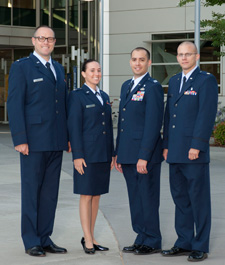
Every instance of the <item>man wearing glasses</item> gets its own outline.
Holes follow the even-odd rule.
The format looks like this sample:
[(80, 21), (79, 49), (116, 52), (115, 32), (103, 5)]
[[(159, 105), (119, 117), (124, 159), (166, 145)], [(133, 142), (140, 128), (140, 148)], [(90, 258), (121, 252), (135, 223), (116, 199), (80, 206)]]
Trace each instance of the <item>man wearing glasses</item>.
[(54, 32), (49, 26), (40, 26), (35, 31), (32, 41), (34, 48), (34, 52), (28, 57), (19, 60), (12, 64), (10, 71), (9, 78), (8, 110), (10, 127), (13, 141), (16, 151), (20, 152), (21, 172), (22, 210), (21, 226), (22, 232), (22, 237), (26, 253), (32, 256), (46, 256), (45, 252), (56, 253), (65, 253), (68, 251), (54, 244), (50, 238), (52, 234), (57, 203), (62, 157), (63, 150), (68, 150), (67, 128), (66, 121), (66, 106), (67, 94), (66, 85), (64, 79), (64, 70), (62, 66), (51, 58), (51, 54), (54, 48), (56, 40)]
[(195, 45), (191, 42), (183, 42), (178, 47), (177, 59), (182, 69), (182, 72), (170, 78), (164, 122), (164, 137), (163, 141), (164, 149), (163, 153), (165, 160), (170, 164), (170, 183), (171, 193), (176, 207), (175, 216), (175, 227), (178, 238), (171, 249), (162, 251), (162, 256), (173, 256), (188, 255), (188, 261), (201, 261), (207, 258), (207, 254), (209, 251), (209, 239), (211, 223), (210, 181), (209, 174), (209, 141), (213, 127), (217, 110), (218, 88), (216, 78), (211, 74), (200, 70), (196, 63), (200, 58)]

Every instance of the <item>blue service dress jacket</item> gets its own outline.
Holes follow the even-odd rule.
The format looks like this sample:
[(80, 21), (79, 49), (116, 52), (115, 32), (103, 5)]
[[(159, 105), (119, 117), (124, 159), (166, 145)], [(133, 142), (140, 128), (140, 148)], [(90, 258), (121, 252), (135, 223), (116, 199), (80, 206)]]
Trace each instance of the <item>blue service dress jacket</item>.
[(9, 91), (7, 103), (8, 107), (9, 122), (12, 135), (13, 142), (15, 146), (26, 143), (28, 143), (30, 151), (53, 151), (68, 150), (68, 140), (66, 118), (66, 108), (67, 94), (66, 83), (64, 77), (64, 69), (60, 64), (53, 60), (52, 60), (57, 76), (56, 82), (47, 68), (39, 61), (37, 57), (30, 53), (30, 56), (25, 58), (20, 59), (12, 64), (9, 77)]
[(116, 147), (117, 162), (121, 164), (136, 164), (139, 158), (154, 163), (161, 163), (163, 159), (162, 156), (162, 141), (160, 132), (162, 124), (164, 108), (164, 95), (162, 87), (157, 81), (150, 77), (149, 73), (147, 73), (130, 94), (127, 93), (131, 79), (124, 82), (121, 89), (120, 103), (119, 110), (118, 131)]
[[(167, 99), (167, 103), (164, 120), (164, 128), (163, 147), (168, 149), (167, 163), (209, 163), (209, 141), (212, 131), (217, 110), (218, 92), (218, 87), (216, 79), (212, 74), (202, 71), (198, 67), (188, 79), (180, 94), (179, 91), (182, 73), (177, 74), (170, 79)], [(188, 154), (190, 148), (192, 148), (200, 150), (199, 158), (195, 160), (188, 160)]]
[(71, 91), (69, 95), (68, 108), (68, 123), (69, 137), (71, 145), (72, 150), (73, 160), (76, 159), (81, 158), (85, 159), (86, 163), (111, 162), (114, 153), (113, 134), (111, 106), (110, 101), (108, 95), (104, 91), (100, 91), (104, 103), (103, 106), (94, 93), (85, 85), (84, 85), (79, 89)]

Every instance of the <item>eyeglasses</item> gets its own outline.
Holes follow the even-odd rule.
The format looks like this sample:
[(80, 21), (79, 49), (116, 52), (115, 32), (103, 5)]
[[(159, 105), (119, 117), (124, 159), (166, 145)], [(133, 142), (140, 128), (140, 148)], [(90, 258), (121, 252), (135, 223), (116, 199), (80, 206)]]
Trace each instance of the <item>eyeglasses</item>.
[(37, 36), (39, 37), (35, 37), (33, 38), (38, 39), (39, 42), (45, 42), (46, 39), (48, 41), (46, 42), (53, 43), (55, 41), (55, 37), (46, 37), (48, 38), (41, 36)]
[(184, 53), (180, 53), (176, 55), (180, 58), (184, 57), (182, 56), (186, 57), (190, 57), (195, 54), (198, 54), (196, 53), (188, 53), (182, 54)]

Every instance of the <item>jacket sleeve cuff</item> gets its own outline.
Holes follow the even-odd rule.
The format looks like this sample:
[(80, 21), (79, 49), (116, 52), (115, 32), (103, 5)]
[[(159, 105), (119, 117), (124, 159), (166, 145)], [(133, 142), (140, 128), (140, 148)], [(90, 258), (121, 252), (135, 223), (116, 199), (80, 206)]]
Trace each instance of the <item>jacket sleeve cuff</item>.
[(82, 150), (79, 151), (79, 150), (75, 151), (72, 151), (72, 154), (73, 160), (78, 159), (79, 159), (83, 158), (84, 160), (84, 154)]
[(152, 151), (144, 150), (143, 149), (139, 151), (138, 159), (147, 160), (145, 161), (150, 161), (153, 153)]
[(193, 138), (192, 140), (191, 147), (192, 148), (199, 150), (203, 152), (206, 152), (209, 146), (209, 141), (206, 140)]
[(19, 134), (13, 135), (12, 136), (14, 146), (17, 146), (22, 144), (26, 144), (28, 143), (26, 133), (24, 132)]

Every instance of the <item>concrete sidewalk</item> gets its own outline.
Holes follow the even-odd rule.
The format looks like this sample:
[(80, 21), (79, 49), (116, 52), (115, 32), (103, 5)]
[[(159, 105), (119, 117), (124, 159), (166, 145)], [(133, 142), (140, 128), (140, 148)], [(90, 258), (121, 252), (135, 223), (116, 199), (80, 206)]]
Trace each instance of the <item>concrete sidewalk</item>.
[(67, 248), (68, 253), (60, 255), (47, 253), (47, 257), (32, 257), (25, 254), (23, 245), (20, 234), (20, 177), (19, 154), (15, 152), (11, 141), (11, 137), (7, 126), (1, 126), (0, 127), (0, 216), (0, 264), (3, 265), (48, 265), (52, 264), (57, 265), (95, 265), (99, 264), (110, 265), (121, 265), (122, 261), (118, 247), (118, 243), (115, 237), (112, 228), (100, 210), (99, 212), (96, 225), (96, 238), (101, 244), (109, 247), (111, 251), (103, 252), (98, 252), (93, 256), (85, 254), (80, 243), (82, 232), (79, 216), (79, 196), (73, 195), (72, 165), (71, 154), (65, 153), (62, 172), (58, 205), (56, 214), (54, 231), (52, 237), (53, 241), (60, 246)]
[[(132, 254), (125, 254), (121, 252), (123, 246), (132, 244), (134, 240), (135, 236), (131, 226), (129, 209), (126, 186), (123, 176), (115, 170), (112, 171), (110, 189), (110, 193), (101, 197), (100, 208), (96, 225), (96, 238), (101, 244), (109, 247), (110, 251), (89, 256), (83, 252), (80, 242), (82, 235), (82, 231), (79, 218), (79, 196), (73, 194), (72, 168), (71, 154), (64, 153), (60, 191), (54, 230), (52, 238), (55, 243), (68, 249), (68, 254), (62, 255), (47, 254), (47, 257), (41, 258), (36, 258), (25, 254), (20, 234), (20, 180), (19, 157), (18, 153), (14, 151), (9, 130), (7, 125), (0, 125), (0, 210), (1, 214), (0, 219), (0, 263), (3, 265), (20, 265), (24, 264), (33, 265), (45, 265), (49, 264), (60, 265), (98, 265), (151, 265), (190, 264), (185, 257), (166, 258), (158, 254), (142, 256), (136, 256)], [(224, 249), (225, 241), (225, 149), (213, 147), (211, 150), (211, 179), (212, 201), (212, 226), (210, 246), (211, 252), (208, 259), (203, 262), (208, 265), (221, 265), (225, 264), (225, 253)], [(172, 247), (176, 238), (174, 227), (174, 205), (170, 194), (168, 174), (168, 166), (165, 162), (162, 164), (161, 185), (161, 204), (160, 209), (161, 229), (163, 240), (163, 248), (168, 248)]]

